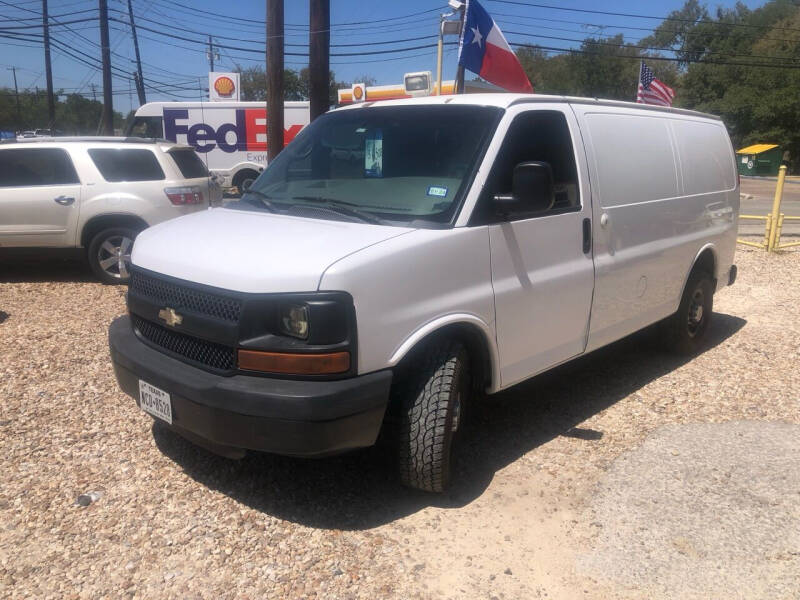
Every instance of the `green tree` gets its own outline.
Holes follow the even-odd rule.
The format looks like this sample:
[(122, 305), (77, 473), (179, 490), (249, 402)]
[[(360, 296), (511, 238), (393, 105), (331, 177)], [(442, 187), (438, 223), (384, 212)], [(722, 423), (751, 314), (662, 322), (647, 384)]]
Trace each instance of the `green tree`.
[[(267, 82), (265, 69), (260, 66), (254, 66), (244, 69), (236, 67), (240, 75), (241, 97), (243, 101), (266, 101)], [(284, 69), (284, 100), (291, 101), (308, 100), (309, 86), (309, 70), (305, 68), (299, 71)], [(337, 102), (337, 89), (349, 87), (349, 83), (337, 82), (334, 71), (330, 71), (329, 100), (332, 105)]]
[[(702, 62), (690, 62), (682, 75), (676, 104), (721, 116), (729, 130), (736, 148), (756, 142), (774, 143), (789, 151), (793, 170), (800, 168), (800, 72), (800, 8), (788, 0), (773, 0), (753, 11), (740, 4), (729, 10), (719, 9), (711, 22), (699, 22), (686, 32), (691, 45), (691, 53), (685, 54), (689, 59)], [(765, 64), (793, 64), (794, 68), (764, 67)]]
[[(13, 89), (4, 88), (0, 90), (0, 130), (17, 131), (50, 127), (46, 95), (43, 91), (23, 92), (19, 93), (20, 105), (19, 117), (17, 112), (15, 96)], [(90, 100), (78, 94), (64, 94), (58, 89), (57, 95), (55, 124), (53, 128), (67, 135), (93, 135), (97, 133), (102, 114), (102, 102)], [(114, 112), (115, 129), (122, 129), (125, 121), (122, 113)]]

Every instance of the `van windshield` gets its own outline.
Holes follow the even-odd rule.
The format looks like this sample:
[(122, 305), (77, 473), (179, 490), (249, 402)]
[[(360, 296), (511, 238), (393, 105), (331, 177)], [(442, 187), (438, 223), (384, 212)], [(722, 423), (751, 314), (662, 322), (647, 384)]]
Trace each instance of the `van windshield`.
[(251, 194), (266, 201), (272, 210), (307, 215), (313, 206), (313, 214), (324, 218), (325, 208), (346, 205), (354, 213), (369, 214), (389, 224), (416, 221), (447, 223), (452, 219), (470, 182), (477, 162), (483, 154), (503, 110), (492, 107), (453, 105), (415, 105), (360, 108), (333, 112), (320, 117), (307, 127), (288, 145), (251, 186)]

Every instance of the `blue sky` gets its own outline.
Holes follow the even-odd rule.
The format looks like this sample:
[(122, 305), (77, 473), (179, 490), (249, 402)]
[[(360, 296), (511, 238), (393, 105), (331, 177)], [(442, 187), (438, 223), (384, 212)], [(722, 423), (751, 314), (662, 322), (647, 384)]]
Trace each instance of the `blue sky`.
[[(212, 35), (218, 44), (261, 49), (266, 0), (155, 0), (132, 0), (139, 27), (148, 27), (156, 31), (140, 30), (140, 46), (146, 79), (183, 89), (172, 91), (196, 99), (201, 96), (200, 82), (207, 86), (208, 60), (203, 49), (195, 41)], [(446, 0), (405, 0), (401, 3), (375, 0), (331, 0), (332, 53), (355, 53), (371, 50), (407, 47), (436, 43), (438, 12), (446, 10)], [(527, 36), (507, 34), (507, 38), (554, 47), (575, 47), (585, 35), (624, 33), (626, 41), (637, 41), (660, 22), (652, 19), (602, 15), (508, 4), (493, 0), (481, 1), (503, 30), (525, 32)], [(405, 72), (436, 69), (436, 49), (413, 50), (397, 55), (332, 56), (331, 63), (338, 80), (352, 81), (369, 74), (380, 84), (400, 83)], [(13, 86), (11, 66), (16, 66), (19, 89), (45, 88), (43, 51), (40, 43), (0, 38), (0, 86)], [(90, 95), (94, 83), (98, 98), (102, 98), (102, 80), (99, 68), (92, 68), (54, 48), (53, 55), (54, 87)], [(609, 3), (592, 0), (535, 0), (539, 3), (568, 8), (663, 16), (683, 5), (683, 0), (617, 0)], [(50, 34), (78, 57), (99, 57), (99, 31), (96, 22), (53, 26)], [(304, 0), (285, 0), (286, 43), (286, 52), (307, 53), (308, 2)], [(42, 0), (0, 0), (0, 28), (36, 24)], [(113, 66), (126, 73), (134, 71), (134, 50), (127, 24), (112, 22), (111, 41)], [(49, 12), (62, 22), (96, 15), (97, 0), (49, 0)], [(221, 48), (217, 70), (231, 70), (236, 63), (246, 67), (262, 61), (256, 53)], [(114, 109), (125, 112), (138, 104), (130, 80), (115, 78)], [(127, 0), (108, 0), (111, 16), (126, 20)], [(445, 51), (444, 78), (451, 79), (455, 72), (455, 47)], [(286, 67), (299, 69), (306, 65), (306, 57), (286, 56)], [(709, 8), (734, 6), (735, 0), (706, 3)], [(198, 11), (224, 14), (229, 18), (250, 19), (236, 23)], [(176, 99), (148, 90), (148, 100)], [(744, 0), (752, 9), (764, 4), (763, 0)], [(41, 33), (41, 29), (17, 29), (18, 32)], [(397, 39), (397, 44), (377, 45), (373, 43)], [(559, 40), (539, 36), (566, 38)]]

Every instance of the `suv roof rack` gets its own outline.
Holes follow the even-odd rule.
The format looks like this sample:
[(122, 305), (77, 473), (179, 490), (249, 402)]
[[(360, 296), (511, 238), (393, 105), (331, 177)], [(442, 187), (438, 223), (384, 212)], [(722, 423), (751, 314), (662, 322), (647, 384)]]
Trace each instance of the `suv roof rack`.
[(98, 142), (121, 143), (149, 144), (164, 143), (176, 143), (162, 138), (123, 137), (119, 136), (115, 137), (111, 136), (39, 136), (30, 138), (10, 139), (0, 140), (0, 144), (50, 142)]

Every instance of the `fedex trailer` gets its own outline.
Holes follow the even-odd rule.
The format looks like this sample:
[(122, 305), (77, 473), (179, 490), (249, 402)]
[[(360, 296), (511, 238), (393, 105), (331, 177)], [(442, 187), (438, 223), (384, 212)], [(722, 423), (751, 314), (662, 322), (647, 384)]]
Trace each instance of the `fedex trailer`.
[[(217, 176), (222, 187), (242, 187), (247, 182), (252, 182), (267, 164), (267, 139), (266, 108), (265, 102), (154, 102), (142, 105), (136, 112), (126, 131), (127, 136), (162, 138), (192, 146), (205, 161), (208, 169)], [(308, 101), (284, 102), (284, 145), (288, 144), (310, 120)]]

